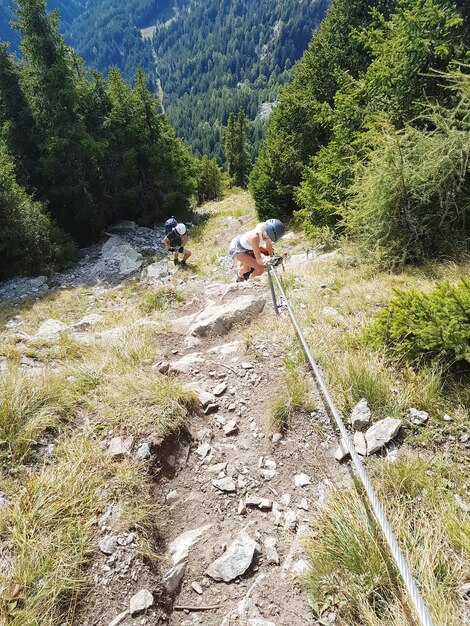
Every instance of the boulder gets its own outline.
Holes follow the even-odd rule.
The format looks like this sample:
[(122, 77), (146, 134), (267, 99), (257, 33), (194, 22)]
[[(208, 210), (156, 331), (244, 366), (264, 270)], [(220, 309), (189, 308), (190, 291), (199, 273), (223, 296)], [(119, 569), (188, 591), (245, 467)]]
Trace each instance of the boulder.
[(198, 336), (218, 336), (226, 334), (231, 328), (236, 323), (247, 320), (261, 313), (265, 304), (265, 298), (254, 295), (244, 295), (235, 299), (228, 303), (220, 305), (212, 304), (195, 316), (190, 316), (182, 320), (178, 320), (175, 324), (175, 330), (186, 332), (191, 335)]
[(352, 410), (350, 418), (350, 422), (352, 426), (355, 431), (361, 431), (365, 430), (370, 426), (371, 418), (371, 411), (369, 407), (365, 398), (362, 398), (356, 405)]
[(122, 220), (117, 222), (116, 222), (111, 225), (107, 227), (107, 232), (115, 234), (134, 233), (138, 229), (138, 225), (135, 222), (127, 220)]
[(224, 554), (213, 562), (206, 571), (207, 575), (217, 581), (229, 582), (244, 574), (251, 565), (255, 551), (256, 546), (256, 542), (250, 537), (246, 531), (242, 531), (224, 553)]
[[(117, 271), (120, 276), (125, 276), (138, 270), (141, 266), (143, 262), (143, 256), (119, 236), (113, 236), (103, 244), (101, 253), (102, 261), (116, 263), (117, 265)], [(103, 264), (97, 263), (98, 271), (103, 271)]]
[(37, 333), (37, 337), (48, 339), (56, 339), (61, 332), (63, 332), (69, 328), (66, 324), (58, 320), (53, 319), (49, 319), (41, 323)]
[(170, 274), (169, 270), (168, 261), (167, 259), (163, 259), (149, 265), (143, 269), (141, 275), (140, 279), (141, 283), (147, 286), (158, 284)]

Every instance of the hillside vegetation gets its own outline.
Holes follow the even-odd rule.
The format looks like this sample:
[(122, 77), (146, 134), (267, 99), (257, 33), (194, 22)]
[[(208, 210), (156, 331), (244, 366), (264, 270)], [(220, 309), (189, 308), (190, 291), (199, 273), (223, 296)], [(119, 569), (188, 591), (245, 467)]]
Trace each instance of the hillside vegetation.
[(295, 217), (310, 235), (325, 239), (345, 232), (359, 242), (365, 254), (384, 268), (434, 257), (448, 257), (468, 249), (469, 172), (468, 159), (470, 14), (467, 2), (449, 0), (334, 0), (318, 32), (314, 33), (309, 48), (294, 69), (292, 81), (283, 89), (251, 176), (250, 186), (260, 216)]

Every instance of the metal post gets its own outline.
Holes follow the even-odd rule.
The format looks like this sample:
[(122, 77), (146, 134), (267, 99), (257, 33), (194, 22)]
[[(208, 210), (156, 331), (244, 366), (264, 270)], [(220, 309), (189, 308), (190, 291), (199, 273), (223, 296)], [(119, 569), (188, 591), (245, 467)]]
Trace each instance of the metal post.
[(270, 265), (268, 265), (268, 279), (272, 297), (274, 310), (276, 315), (279, 316), (279, 310), (277, 302), (276, 295), (272, 278), (271, 273), (271, 269), (272, 269)]

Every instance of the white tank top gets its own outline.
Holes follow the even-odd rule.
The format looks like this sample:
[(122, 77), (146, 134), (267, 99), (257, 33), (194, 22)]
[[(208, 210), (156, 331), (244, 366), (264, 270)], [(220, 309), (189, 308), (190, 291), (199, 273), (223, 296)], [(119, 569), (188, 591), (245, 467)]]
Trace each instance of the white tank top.
[[(247, 234), (253, 231), (249, 231), (241, 235), (239, 240), (242, 247), (248, 250), (253, 250), (252, 246), (247, 240)], [(258, 223), (254, 229), (258, 235), (259, 241), (259, 246), (262, 247), (264, 246), (264, 241), (262, 237), (262, 231), (264, 226), (264, 222), (262, 223)]]

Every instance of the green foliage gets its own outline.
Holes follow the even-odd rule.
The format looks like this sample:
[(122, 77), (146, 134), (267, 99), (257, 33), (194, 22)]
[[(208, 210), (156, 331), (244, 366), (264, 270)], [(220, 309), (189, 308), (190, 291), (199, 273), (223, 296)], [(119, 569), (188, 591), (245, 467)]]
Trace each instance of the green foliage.
[(314, 32), (308, 48), (301, 59), (294, 67), (291, 82), (281, 90), (279, 101), (273, 112), (268, 129), (250, 178), (250, 190), (254, 197), (259, 217), (264, 220), (267, 216), (289, 217), (300, 208), (294, 197), (294, 191), (301, 181), (304, 168), (323, 145), (327, 144), (331, 136), (332, 126), (331, 111), (341, 75), (340, 70), (356, 78), (367, 66), (369, 57), (363, 45), (354, 35), (355, 30), (370, 23), (369, 6), (381, 8), (386, 14), (394, 2), (390, 0), (334, 0), (318, 31)]
[(250, 159), (247, 141), (247, 129), (248, 121), (244, 111), (241, 107), (236, 118), (232, 112), (229, 116), (227, 126), (224, 133), (224, 148), (228, 174), (234, 185), (244, 188), (246, 188), (247, 181), (250, 168)]
[(4, 145), (0, 141), (0, 257), (3, 261), (0, 265), (0, 279), (24, 272), (29, 273), (37, 273), (50, 271), (56, 265), (63, 264), (74, 260), (76, 251), (71, 241), (50, 219), (45, 213), (42, 205), (31, 198), (24, 189), (17, 183), (14, 173), (13, 162)]
[(211, 159), (206, 155), (204, 155), (201, 160), (196, 160), (197, 184), (197, 198), (198, 204), (201, 204), (208, 200), (216, 200), (222, 198), (224, 190), (224, 176), (215, 159)]
[(454, 88), (460, 91), (459, 103), (452, 109), (433, 108), (420, 120), (425, 129), (409, 127), (397, 132), (386, 122), (373, 137), (375, 146), (357, 172), (356, 179), (351, 188), (351, 202), (344, 215), (347, 228), (356, 238), (367, 255), (374, 257), (381, 266), (392, 267), (407, 262), (423, 261), (425, 258), (455, 254), (458, 250), (466, 249), (469, 235), (470, 201), (469, 172), (470, 143), (468, 139), (470, 127), (470, 76), (461, 73), (454, 76)]
[(462, 361), (470, 364), (470, 283), (464, 277), (455, 286), (446, 281), (440, 283), (429, 294), (413, 288), (407, 291), (398, 291), (387, 307), (377, 313), (373, 325), (369, 331), (370, 340), (379, 345), (384, 345), (391, 353), (414, 363), (425, 361), (436, 361), (448, 367)]

